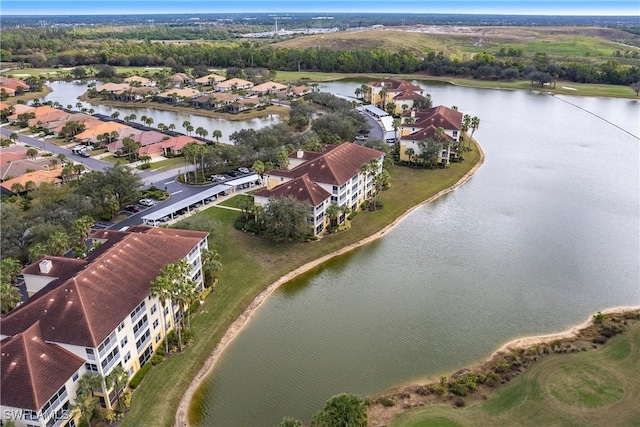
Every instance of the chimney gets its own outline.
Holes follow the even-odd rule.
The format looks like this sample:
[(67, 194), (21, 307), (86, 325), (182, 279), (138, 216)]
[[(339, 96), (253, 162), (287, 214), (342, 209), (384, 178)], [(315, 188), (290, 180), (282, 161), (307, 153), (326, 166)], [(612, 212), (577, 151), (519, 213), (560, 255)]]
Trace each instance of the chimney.
[(52, 261), (47, 259), (45, 259), (39, 263), (39, 268), (41, 273), (43, 274), (47, 274), (51, 271), (52, 267)]
[(302, 159), (304, 155), (304, 154), (303, 150), (299, 149), (297, 152), (297, 157), (298, 159)]
[(412, 109), (410, 115), (411, 118), (415, 118), (415, 110)]

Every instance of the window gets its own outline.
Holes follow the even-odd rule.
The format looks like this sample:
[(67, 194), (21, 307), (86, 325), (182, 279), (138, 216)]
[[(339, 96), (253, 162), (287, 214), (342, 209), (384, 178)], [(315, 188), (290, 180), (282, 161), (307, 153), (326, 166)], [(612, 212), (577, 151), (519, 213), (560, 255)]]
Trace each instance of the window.
[(62, 401), (63, 401), (67, 398), (67, 394), (66, 387), (63, 385), (53, 396), (42, 408), (42, 417), (47, 418), (52, 410), (58, 407)]
[(96, 364), (86, 363), (85, 364), (85, 368), (87, 371), (88, 372), (99, 373), (98, 368)]
[(137, 322), (133, 329), (134, 330), (134, 334), (137, 338), (138, 334), (138, 331), (144, 328), (148, 323), (148, 318), (146, 314)]
[(102, 360), (101, 364), (102, 368), (106, 375), (106, 371), (108, 366), (114, 364), (111, 362), (114, 362), (118, 357), (119, 359), (119, 349), (117, 346), (114, 350), (107, 354), (105, 358)]
[(153, 352), (152, 346), (150, 345), (139, 358), (140, 366), (141, 367), (150, 359)]
[(150, 312), (152, 315), (156, 313), (157, 309), (157, 304), (155, 304), (151, 307)]
[(169, 313), (169, 307), (167, 307), (169, 306), (165, 307), (164, 312), (165, 318)]
[(73, 376), (72, 379), (74, 382), (78, 380), (79, 376), (79, 375), (76, 371)]
[(131, 358), (131, 353), (129, 352), (127, 352), (124, 357), (124, 363), (126, 364)]
[(117, 329), (119, 333), (123, 328), (124, 330), (124, 320), (118, 327)]
[(125, 346), (128, 342), (128, 337), (126, 336), (121, 340), (121, 344), (120, 342), (122, 348), (126, 347)]
[(148, 340), (150, 336), (150, 333), (148, 329), (147, 329), (143, 335), (138, 339), (136, 343), (136, 347), (138, 351), (139, 352), (141, 348), (145, 345)]
[(154, 330), (157, 329), (159, 322), (159, 321), (157, 318), (155, 321), (154, 319), (153, 326)]
[(143, 300), (132, 312), (130, 316), (132, 320), (133, 321), (134, 321), (140, 316), (142, 312), (145, 308), (145, 301)]
[(85, 349), (87, 354), (87, 359), (91, 360), (95, 360), (95, 356), (94, 351), (92, 348), (87, 348)]
[(155, 339), (155, 342), (158, 343), (160, 341), (161, 337), (161, 336), (162, 335), (158, 334)]
[(117, 342), (116, 340), (116, 336), (115, 332), (112, 332), (100, 345), (98, 348), (99, 353), (99, 357), (102, 358), (106, 352), (111, 346)]

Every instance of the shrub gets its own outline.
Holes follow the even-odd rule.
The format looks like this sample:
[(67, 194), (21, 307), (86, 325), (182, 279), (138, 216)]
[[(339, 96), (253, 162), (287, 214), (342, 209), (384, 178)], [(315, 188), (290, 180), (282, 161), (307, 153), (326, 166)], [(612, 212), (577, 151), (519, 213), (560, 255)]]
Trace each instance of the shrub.
[(358, 212), (356, 211), (354, 211), (350, 213), (347, 217), (348, 220), (352, 220), (357, 214)]
[(428, 395), (431, 391), (432, 390), (427, 389), (427, 387), (421, 385), (416, 388), (415, 392), (420, 395), (424, 396)]
[(604, 336), (600, 335), (593, 338), (592, 341), (595, 344), (604, 344), (607, 342), (607, 338)]
[(498, 360), (500, 361), (497, 361), (495, 366), (493, 369), (495, 372), (500, 373), (506, 372), (510, 366), (511, 365), (507, 362), (503, 360)]
[(139, 164), (138, 169), (144, 170), (149, 169), (151, 168), (151, 164), (149, 163), (145, 163), (140, 165)]
[(210, 286), (204, 289), (200, 296), (200, 300), (205, 300), (206, 298), (211, 292), (213, 288), (214, 287)]
[(133, 389), (137, 388), (142, 381), (144, 377), (151, 368), (152, 366), (151, 364), (147, 363), (134, 375), (129, 384), (129, 388)]
[(163, 362), (164, 358), (165, 357), (155, 354), (157, 355), (152, 356), (152, 357), (150, 360), (151, 364), (155, 366)]
[(379, 401), (383, 406), (388, 407), (394, 406), (396, 403), (396, 402), (393, 398), (389, 397), (383, 397), (379, 399)]
[(500, 376), (495, 373), (496, 372), (490, 371), (486, 376), (486, 380), (485, 382), (488, 386), (493, 387), (499, 385), (500, 381)]
[(164, 357), (166, 354), (164, 344), (164, 339), (161, 343), (161, 345), (156, 349), (155, 354), (159, 356)]
[(457, 407), (463, 407), (467, 404), (466, 403), (463, 398), (458, 398), (454, 400), (454, 406)]
[(318, 236), (314, 235), (311, 235), (307, 236), (306, 240), (309, 241), (317, 241), (319, 239)]
[(122, 409), (126, 409), (130, 408), (132, 395), (130, 390), (126, 390), (121, 394), (120, 399), (120, 404), (122, 405)]
[(599, 311), (593, 317), (594, 324), (595, 323), (601, 323), (606, 319), (606, 315), (603, 314)]

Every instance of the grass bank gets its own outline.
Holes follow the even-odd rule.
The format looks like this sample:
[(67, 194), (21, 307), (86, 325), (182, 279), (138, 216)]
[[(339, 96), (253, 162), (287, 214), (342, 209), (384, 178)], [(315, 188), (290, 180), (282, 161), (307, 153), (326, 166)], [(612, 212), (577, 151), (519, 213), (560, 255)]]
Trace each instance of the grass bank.
[[(591, 337), (590, 330), (602, 327), (593, 325), (586, 328), (584, 336), (580, 334), (573, 340), (565, 340), (529, 348), (540, 359), (523, 372), (523, 368), (518, 368), (518, 375), (514, 380), (492, 392), (481, 391), (479, 396), (469, 399), (462, 405), (454, 398), (441, 398), (439, 402), (403, 413), (395, 418), (390, 425), (395, 427), (461, 426), (509, 425), (528, 426), (552, 425), (557, 426), (601, 426), (605, 425), (628, 426), (637, 425), (640, 418), (640, 382), (637, 377), (640, 370), (640, 320), (630, 320), (631, 314), (614, 316), (603, 323), (626, 329), (623, 333), (612, 338), (603, 346), (593, 343), (598, 331)], [(385, 421), (377, 420), (371, 426), (388, 425)]]
[(466, 154), (466, 162), (453, 164), (449, 169), (425, 170), (395, 166), (392, 171), (392, 188), (382, 193), (379, 199), (385, 206), (382, 210), (375, 212), (361, 212), (352, 220), (352, 228), (346, 232), (327, 236), (316, 242), (286, 245), (277, 245), (234, 229), (233, 224), (240, 212), (223, 209), (206, 209), (187, 220), (205, 222), (211, 233), (209, 237), (210, 246), (220, 253), (224, 269), (219, 275), (220, 280), (214, 294), (209, 297), (191, 321), (196, 342), (182, 354), (173, 356), (149, 372), (134, 394), (131, 409), (124, 419), (121, 427), (138, 426), (170, 426), (174, 424), (176, 410), (185, 392), (229, 327), (261, 292), (277, 279), (307, 263), (370, 236), (393, 222), (409, 209), (456, 183), (477, 164), (480, 158), (478, 147), (474, 145), (472, 151)]
[(334, 81), (344, 79), (361, 79), (365, 81), (377, 80), (387, 77), (394, 77), (407, 80), (419, 80), (427, 82), (431, 81), (447, 83), (459, 86), (475, 88), (541, 91), (547, 93), (580, 96), (613, 97), (621, 98), (640, 99), (630, 87), (614, 85), (577, 83), (566, 81), (557, 81), (555, 87), (546, 87), (542, 88), (536, 85), (532, 86), (530, 80), (515, 80), (511, 81), (503, 80), (479, 80), (470, 78), (440, 77), (421, 74), (410, 74), (340, 73), (300, 72), (288, 72), (278, 71), (277, 80), (286, 82), (297, 81), (312, 83)]

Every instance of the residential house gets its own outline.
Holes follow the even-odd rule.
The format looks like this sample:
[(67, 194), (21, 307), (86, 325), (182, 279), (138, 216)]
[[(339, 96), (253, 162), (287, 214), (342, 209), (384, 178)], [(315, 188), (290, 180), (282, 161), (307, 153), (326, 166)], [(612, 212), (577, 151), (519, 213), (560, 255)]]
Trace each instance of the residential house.
[(248, 94), (262, 96), (269, 94), (275, 94), (287, 89), (287, 86), (273, 81), (269, 81), (264, 83), (254, 86), (248, 90)]
[(70, 113), (67, 117), (44, 124), (43, 127), (55, 135), (59, 135), (62, 130), (66, 124), (70, 122), (75, 122), (84, 125), (86, 129), (96, 126), (102, 122), (101, 120), (90, 115), (83, 113)]
[(413, 149), (414, 155), (418, 159), (422, 151), (419, 147), (419, 142), (428, 139), (437, 139), (436, 132), (438, 128), (442, 128), (444, 131), (441, 150), (438, 156), (438, 163), (447, 166), (454, 155), (451, 149), (452, 145), (454, 145), (460, 140), (463, 114), (456, 110), (443, 106), (438, 106), (424, 110), (412, 110), (404, 113), (401, 118), (400, 139), (400, 160), (405, 161), (413, 161), (406, 152), (409, 149)]
[(156, 131), (142, 131), (135, 129), (135, 132), (113, 142), (107, 145), (108, 151), (114, 153), (117, 151), (122, 151), (124, 148), (123, 139), (127, 137), (132, 138), (135, 142), (140, 143), (140, 148), (150, 145), (158, 143), (171, 137), (163, 133)]
[(119, 94), (131, 88), (131, 85), (127, 83), (114, 83), (110, 82), (96, 87), (95, 89), (97, 93)]
[[(85, 260), (48, 256), (22, 270), (30, 299), (0, 319), (1, 379), (0, 402), (3, 418), (14, 419), (17, 426), (75, 426), (68, 412), (74, 403), (79, 378), (86, 373), (95, 373), (106, 377), (117, 366), (121, 366), (131, 376), (147, 363), (165, 336), (183, 314), (180, 306), (170, 307), (150, 292), (150, 284), (159, 274), (164, 265), (184, 259), (192, 265), (191, 277), (202, 291), (203, 285), (201, 250), (207, 247), (207, 232), (134, 226), (126, 231), (102, 230), (91, 235), (90, 240), (101, 244)], [(97, 394), (103, 407), (108, 408), (115, 403), (116, 392), (102, 388)]]
[(141, 147), (138, 152), (139, 156), (148, 155), (152, 157), (160, 156), (174, 156), (181, 155), (183, 147), (190, 143), (195, 143), (199, 145), (205, 145), (205, 143), (197, 139), (187, 136), (182, 135), (175, 137), (171, 137), (160, 142)]
[(234, 90), (244, 90), (252, 88), (254, 86), (252, 82), (237, 78), (233, 78), (228, 80), (223, 81), (216, 84), (215, 89), (216, 91), (223, 92)]
[(22, 114), (27, 113), (33, 114), (33, 118), (37, 118), (42, 117), (50, 113), (55, 112), (60, 110), (47, 105), (43, 106), (33, 107), (27, 107), (30, 109), (22, 108), (16, 108), (21, 104), (17, 104), (13, 107), (16, 107), (13, 114), (8, 117), (8, 120), (13, 123), (14, 123), (20, 120), (19, 116)]
[(305, 94), (313, 92), (313, 88), (303, 85), (299, 85), (301, 86), (290, 87), (285, 90), (279, 92), (277, 95), (280, 98), (297, 98), (305, 95)]
[(232, 114), (237, 114), (243, 111), (248, 110), (254, 108), (259, 105), (261, 101), (258, 97), (254, 96), (255, 97), (248, 97), (239, 99), (232, 103), (226, 105), (226, 111)]
[(226, 80), (226, 77), (221, 76), (216, 74), (211, 74), (195, 79), (196, 84), (201, 84), (214, 86), (218, 83)]
[[(21, 146), (12, 146), (0, 148), (0, 181), (4, 181), (21, 176), (29, 172), (49, 170), (50, 164), (50, 158), (41, 158), (33, 159), (27, 158), (26, 153), (27, 149)], [(17, 150), (11, 151), (5, 151), (12, 148)]]
[(212, 93), (196, 98), (192, 100), (192, 106), (199, 108), (207, 109), (211, 110), (215, 109), (222, 108), (238, 100), (240, 97), (231, 93)]
[(141, 87), (148, 87), (155, 86), (155, 82), (147, 78), (135, 75), (124, 79), (124, 82), (130, 85), (130, 86)]
[(154, 96), (154, 101), (158, 102), (176, 104), (182, 102), (184, 98), (189, 98), (193, 99), (203, 94), (199, 91), (191, 88), (175, 88), (160, 93)]
[(0, 77), (0, 91), (3, 90), (10, 96), (20, 95), (24, 92), (30, 91), (30, 86), (25, 82), (19, 79), (1, 76)]
[(123, 134), (134, 133), (134, 129), (124, 124), (114, 121), (107, 122), (101, 122), (98, 124), (89, 128), (75, 136), (75, 138), (78, 142), (87, 143), (94, 143), (103, 141), (100, 135), (111, 135), (115, 132), (118, 136), (114, 140), (119, 138), (121, 133)]
[(61, 169), (59, 168), (55, 170), (39, 170), (32, 172), (28, 172), (10, 179), (8, 179), (0, 183), (0, 190), (5, 194), (17, 194), (12, 187), (18, 183), (21, 187), (21, 188), (26, 189), (29, 185), (33, 185), (33, 188), (38, 188), (44, 181), (53, 184), (59, 184), (63, 181), (60, 179)]
[[(331, 203), (355, 212), (366, 199), (372, 196), (374, 190), (372, 174), (361, 171), (363, 166), (369, 164), (372, 160), (376, 160), (381, 171), (384, 157), (383, 152), (349, 142), (337, 145), (326, 145), (322, 153), (299, 150), (289, 156), (289, 168), (285, 170), (272, 170), (265, 173), (266, 190), (260, 190), (256, 203), (264, 205), (267, 199), (274, 197), (280, 197), (291, 196), (313, 208), (314, 228), (314, 235), (319, 233), (325, 228), (326, 209)], [(330, 196), (329, 203), (324, 202), (320, 203), (325, 191)], [(338, 222), (344, 222), (345, 216), (341, 215)], [(288, 186), (280, 188), (284, 183)], [(292, 184), (295, 179), (301, 179)]]
[(193, 81), (191, 77), (184, 73), (175, 73), (169, 77), (169, 79), (172, 83), (174, 87), (179, 87), (186, 84), (191, 84)]

